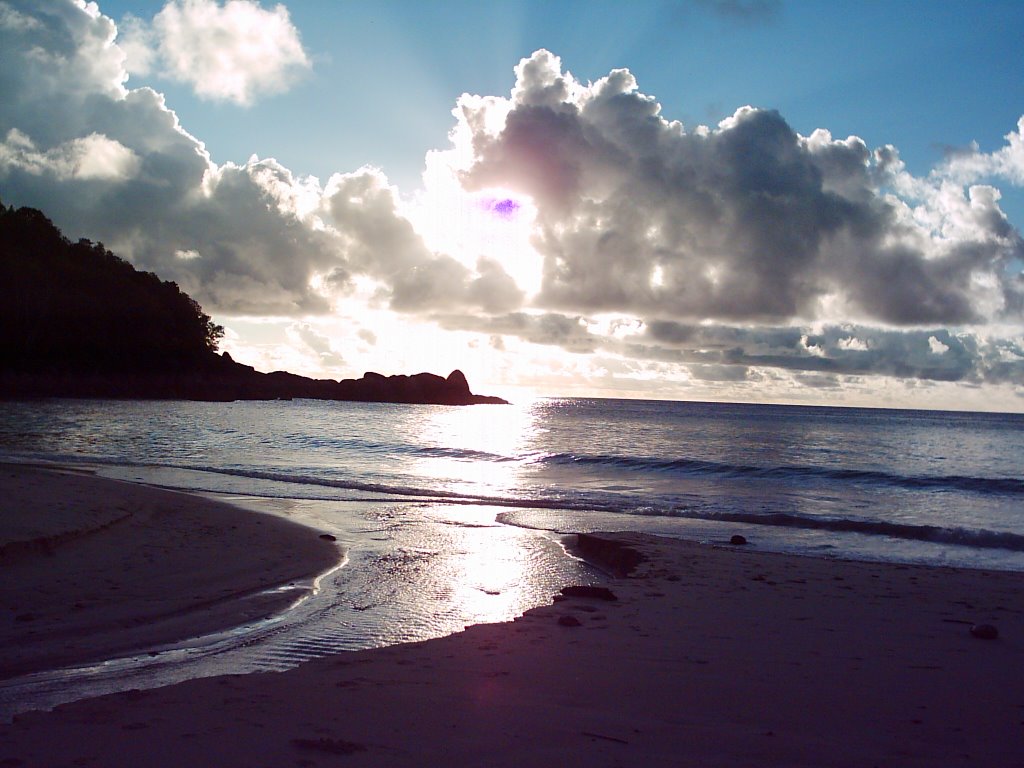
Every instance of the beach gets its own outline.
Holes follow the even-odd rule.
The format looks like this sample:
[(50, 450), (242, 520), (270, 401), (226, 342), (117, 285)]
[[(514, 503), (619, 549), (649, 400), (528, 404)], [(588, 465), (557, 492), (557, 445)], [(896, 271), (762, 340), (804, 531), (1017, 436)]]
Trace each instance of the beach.
[(0, 562), (4, 571), (0, 587), (0, 679), (43, 669), (102, 660), (137, 649), (149, 649), (269, 617), (310, 593), (315, 577), (338, 564), (343, 555), (336, 544), (320, 539), (318, 532), (278, 517), (253, 513), (202, 497), (96, 477), (88, 473), (0, 463)]
[[(480, 625), (441, 639), (329, 656), (284, 672), (213, 677), (151, 690), (129, 691), (16, 716), (13, 723), (0, 726), (0, 765), (178, 766), (461, 765), (939, 766), (1024, 764), (1024, 681), (1018, 673), (1024, 645), (1024, 574), (1007, 572), (841, 561), (758, 552), (752, 547), (703, 544), (625, 533), (597, 535), (598, 559), (610, 568), (603, 584), (615, 599), (563, 596), (508, 623)], [(334, 558), (315, 531), (199, 499), (75, 474), (5, 467), (5, 521), (30, 501), (35, 508), (76, 507), (92, 534), (61, 539), (74, 528), (65, 516), (32, 539), (52, 544), (6, 550), (4, 609), (36, 614), (30, 622), (5, 615), (2, 652), (17, 665), (59, 662), (75, 626), (75, 658), (136, 650), (225, 627), (265, 584), (307, 580)], [(161, 552), (159, 568), (147, 563), (139, 536), (167, 540), (168, 517), (148, 506), (169, 499), (198, 516), (180, 545)], [(273, 527), (274, 554), (245, 545), (249, 560), (224, 557), (225, 548), (259, 535)], [(642, 557), (629, 574), (612, 575), (624, 552)], [(977, 639), (969, 630), (982, 622), (998, 628), (997, 640)], [(122, 590), (129, 582), (150, 583), (151, 596)], [(219, 607), (215, 621), (194, 609), (211, 601)], [(90, 548), (72, 560), (63, 551), (88, 543)], [(82, 512), (83, 482), (89, 485), (89, 513)], [(172, 632), (159, 631), (168, 616), (179, 617)], [(65, 608), (79, 601), (88, 622)], [(11, 504), (11, 487), (21, 488), (20, 504)], [(146, 531), (116, 533), (128, 523)], [(21, 592), (25, 604), (8, 605)], [(216, 545), (199, 545), (206, 534)]]

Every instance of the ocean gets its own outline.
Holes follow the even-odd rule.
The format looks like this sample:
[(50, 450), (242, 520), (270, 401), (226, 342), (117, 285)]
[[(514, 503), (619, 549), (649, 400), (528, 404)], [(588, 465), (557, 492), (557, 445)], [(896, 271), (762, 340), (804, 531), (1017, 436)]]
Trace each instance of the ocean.
[(187, 402), (55, 401), (0, 404), (0, 458), (54, 461), (95, 466), (101, 474), (183, 489), (274, 499), (408, 501), (494, 507), (495, 520), (507, 525), (556, 531), (633, 530), (712, 541), (740, 532), (758, 549), (835, 557), (1024, 570), (1024, 415), (568, 398), (539, 400), (511, 406), (446, 407), (311, 401), (208, 403)]
[[(200, 674), (285, 668), (310, 657), (449, 634), (471, 623), (506, 620), (548, 600), (563, 584), (599, 578), (588, 566), (566, 554), (562, 533), (625, 529), (722, 544), (741, 534), (750, 549), (832, 558), (1024, 570), (1024, 415), (593, 399), (551, 398), (504, 406), (447, 407), (312, 401), (222, 403), (64, 400), (0, 403), (0, 461), (55, 461), (89, 468), (105, 476), (197, 492), (299, 520), (334, 534), (348, 553), (344, 566), (325, 579), (317, 596), (285, 617), (149, 660), (132, 660), (79, 674), (73, 686), (142, 687)], [(65, 696), (71, 675), (63, 673), (6, 686), (1, 699)]]

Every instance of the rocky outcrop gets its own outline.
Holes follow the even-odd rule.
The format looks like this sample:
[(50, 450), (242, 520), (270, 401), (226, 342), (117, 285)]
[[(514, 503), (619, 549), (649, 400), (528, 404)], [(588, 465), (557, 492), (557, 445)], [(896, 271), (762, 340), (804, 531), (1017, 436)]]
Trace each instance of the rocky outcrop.
[(358, 379), (333, 380), (308, 378), (283, 371), (264, 373), (236, 362), (226, 353), (211, 357), (191, 370), (173, 373), (106, 374), (102, 373), (28, 373), (0, 372), (0, 399), (21, 399), (55, 397), (129, 399), (185, 399), (211, 401), (293, 399), (302, 398), (327, 400), (451, 405), (508, 404), (504, 399), (473, 394), (464, 375), (456, 369), (446, 378), (428, 373), (386, 376), (371, 372)]

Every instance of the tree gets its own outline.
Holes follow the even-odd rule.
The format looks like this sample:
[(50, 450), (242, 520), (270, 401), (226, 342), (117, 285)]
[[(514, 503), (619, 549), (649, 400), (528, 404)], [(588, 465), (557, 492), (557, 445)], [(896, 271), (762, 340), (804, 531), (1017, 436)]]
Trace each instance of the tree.
[(42, 212), (31, 208), (10, 209), (0, 202), (0, 359), (7, 371), (115, 373), (177, 372), (209, 362), (225, 332), (199, 305), (173, 282), (161, 281), (154, 273), (139, 271), (100, 244), (84, 239), (71, 244)]

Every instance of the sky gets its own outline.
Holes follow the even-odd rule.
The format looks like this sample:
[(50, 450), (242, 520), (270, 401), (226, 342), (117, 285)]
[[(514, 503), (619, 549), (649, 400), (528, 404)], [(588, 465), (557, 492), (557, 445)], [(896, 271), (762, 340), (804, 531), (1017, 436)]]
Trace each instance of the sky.
[(1024, 46), (1024, 4), (1017, 2), (797, 2), (789, 0), (677, 0), (673, 2), (256, 2), (252, 0), (113, 1), (0, 0), (0, 201), (40, 208), (73, 239), (85, 237), (181, 286), (227, 329), (222, 348), (247, 365), (326, 378), (462, 369), (476, 391), (509, 397), (582, 396), (1024, 411)]

